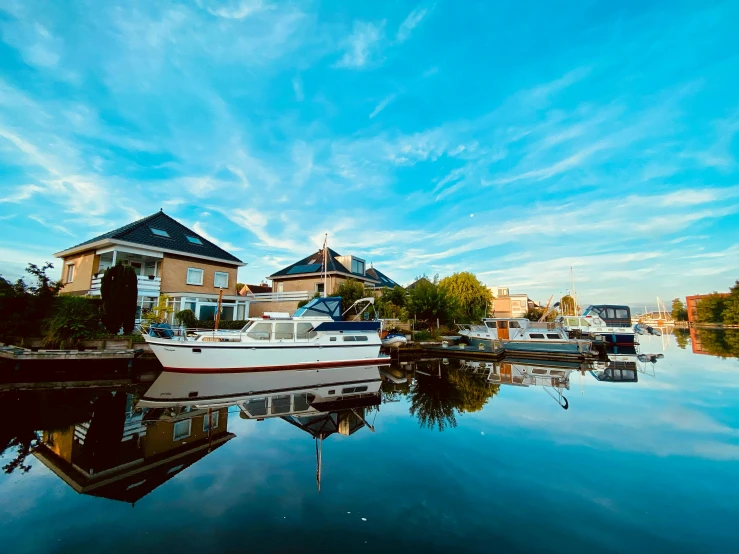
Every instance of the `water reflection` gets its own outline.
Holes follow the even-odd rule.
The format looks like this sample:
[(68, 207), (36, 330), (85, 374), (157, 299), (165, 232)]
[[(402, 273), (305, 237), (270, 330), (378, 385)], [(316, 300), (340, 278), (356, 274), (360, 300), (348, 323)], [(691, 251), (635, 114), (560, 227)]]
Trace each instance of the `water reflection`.
[(717, 356), (722, 358), (735, 357), (739, 357), (739, 329), (704, 329), (690, 328), (689, 335), (693, 353), (697, 354)]

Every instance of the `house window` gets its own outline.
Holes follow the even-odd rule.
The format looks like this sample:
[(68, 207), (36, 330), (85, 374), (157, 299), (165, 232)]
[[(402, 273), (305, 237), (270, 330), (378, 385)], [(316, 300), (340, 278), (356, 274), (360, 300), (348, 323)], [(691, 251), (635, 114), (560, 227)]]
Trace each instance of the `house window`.
[(198, 238), (193, 236), (187, 235), (186, 236), (187, 240), (191, 243), (194, 244), (201, 245), (203, 244), (201, 240), (201, 239)]
[(361, 274), (363, 275), (365, 271), (365, 262), (361, 260), (353, 259), (352, 260), (352, 272), (357, 274)]
[(215, 272), (214, 281), (214, 286), (218, 288), (228, 288), (228, 281), (229, 275), (225, 272)]
[(68, 264), (67, 267), (66, 283), (72, 283), (73, 281), (75, 272), (75, 268), (74, 264)]
[(324, 283), (316, 283), (315, 286), (315, 292), (322, 294), (324, 293)]
[(208, 414), (204, 415), (203, 422), (203, 431), (206, 432), (212, 429), (217, 429), (219, 422), (219, 412), (215, 411), (210, 414), (210, 418), (209, 419)]
[(189, 437), (191, 433), (191, 419), (187, 419), (185, 420), (178, 421), (174, 423), (173, 441), (180, 441), (185, 439)]
[(276, 292), (280, 293), (284, 292), (284, 283), (280, 282), (276, 284)]
[(194, 268), (188, 268), (187, 273), (187, 285), (203, 285), (203, 278), (204, 272), (202, 269)]
[(150, 227), (151, 232), (155, 235), (159, 237), (164, 237), (169, 238), (170, 236), (167, 231), (156, 228)]

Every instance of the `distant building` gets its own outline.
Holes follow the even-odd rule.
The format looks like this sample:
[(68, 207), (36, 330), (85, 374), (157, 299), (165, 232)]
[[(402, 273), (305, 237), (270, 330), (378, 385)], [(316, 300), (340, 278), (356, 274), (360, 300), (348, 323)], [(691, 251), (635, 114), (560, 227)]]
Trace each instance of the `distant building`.
[(431, 283), (427, 277), (423, 276), (418, 279), (409, 285), (405, 287), (405, 291), (409, 292), (416, 288), (419, 284), (424, 283)]
[(366, 260), (353, 255), (341, 255), (330, 248), (326, 248), (325, 257), (322, 249), (276, 272), (268, 277), (272, 284), (270, 297), (261, 297), (253, 292), (251, 299), (250, 316), (259, 316), (266, 312), (291, 312), (296, 309), (299, 302), (325, 292), (330, 295), (341, 283), (351, 279), (358, 281), (370, 289), (392, 288), (398, 285), (395, 281), (374, 267), (367, 268)]
[(492, 313), (494, 317), (509, 318), (523, 318), (530, 308), (536, 307), (536, 303), (530, 300), (526, 294), (510, 294), (509, 288), (505, 287), (488, 287), (494, 298), (492, 309)]
[[(697, 313), (697, 307), (700, 300), (713, 295), (706, 294), (701, 295), (694, 295), (686, 297), (686, 307), (688, 318), (689, 323), (694, 323)], [(712, 293), (721, 296), (726, 297), (730, 295), (730, 293)]]
[(255, 285), (245, 284), (239, 291), (239, 295), (244, 296), (260, 294), (267, 294), (272, 293), (272, 287), (265, 283), (261, 283), (263, 284)]
[(243, 320), (248, 313), (248, 300), (238, 295), (236, 288), (238, 268), (245, 265), (242, 261), (161, 211), (147, 217), (103, 234), (55, 254), (63, 260), (62, 279), (63, 283), (62, 294), (97, 296), (101, 294), (101, 279), (105, 270), (120, 262), (134, 269), (138, 279), (138, 318), (157, 304), (159, 295), (167, 295), (174, 312), (186, 309), (193, 310), (197, 319), (213, 319), (216, 311), (219, 291), (223, 289), (222, 320)]

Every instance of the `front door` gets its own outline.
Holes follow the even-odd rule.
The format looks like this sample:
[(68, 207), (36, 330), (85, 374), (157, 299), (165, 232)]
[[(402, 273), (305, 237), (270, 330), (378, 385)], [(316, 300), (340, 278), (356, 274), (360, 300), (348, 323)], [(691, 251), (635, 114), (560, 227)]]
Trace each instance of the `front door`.
[(508, 340), (509, 338), (508, 321), (498, 321), (497, 324), (498, 329), (497, 333), (498, 335), (498, 339), (504, 340)]

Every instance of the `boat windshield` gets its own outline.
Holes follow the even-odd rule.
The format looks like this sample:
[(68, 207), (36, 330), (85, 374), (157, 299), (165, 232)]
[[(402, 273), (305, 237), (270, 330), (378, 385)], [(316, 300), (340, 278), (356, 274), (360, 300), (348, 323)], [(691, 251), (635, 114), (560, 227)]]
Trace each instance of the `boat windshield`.
[(329, 317), (335, 321), (341, 321), (341, 297), (330, 297), (326, 298), (316, 298), (312, 300), (307, 304), (299, 309), (293, 314), (293, 318), (306, 317)]

